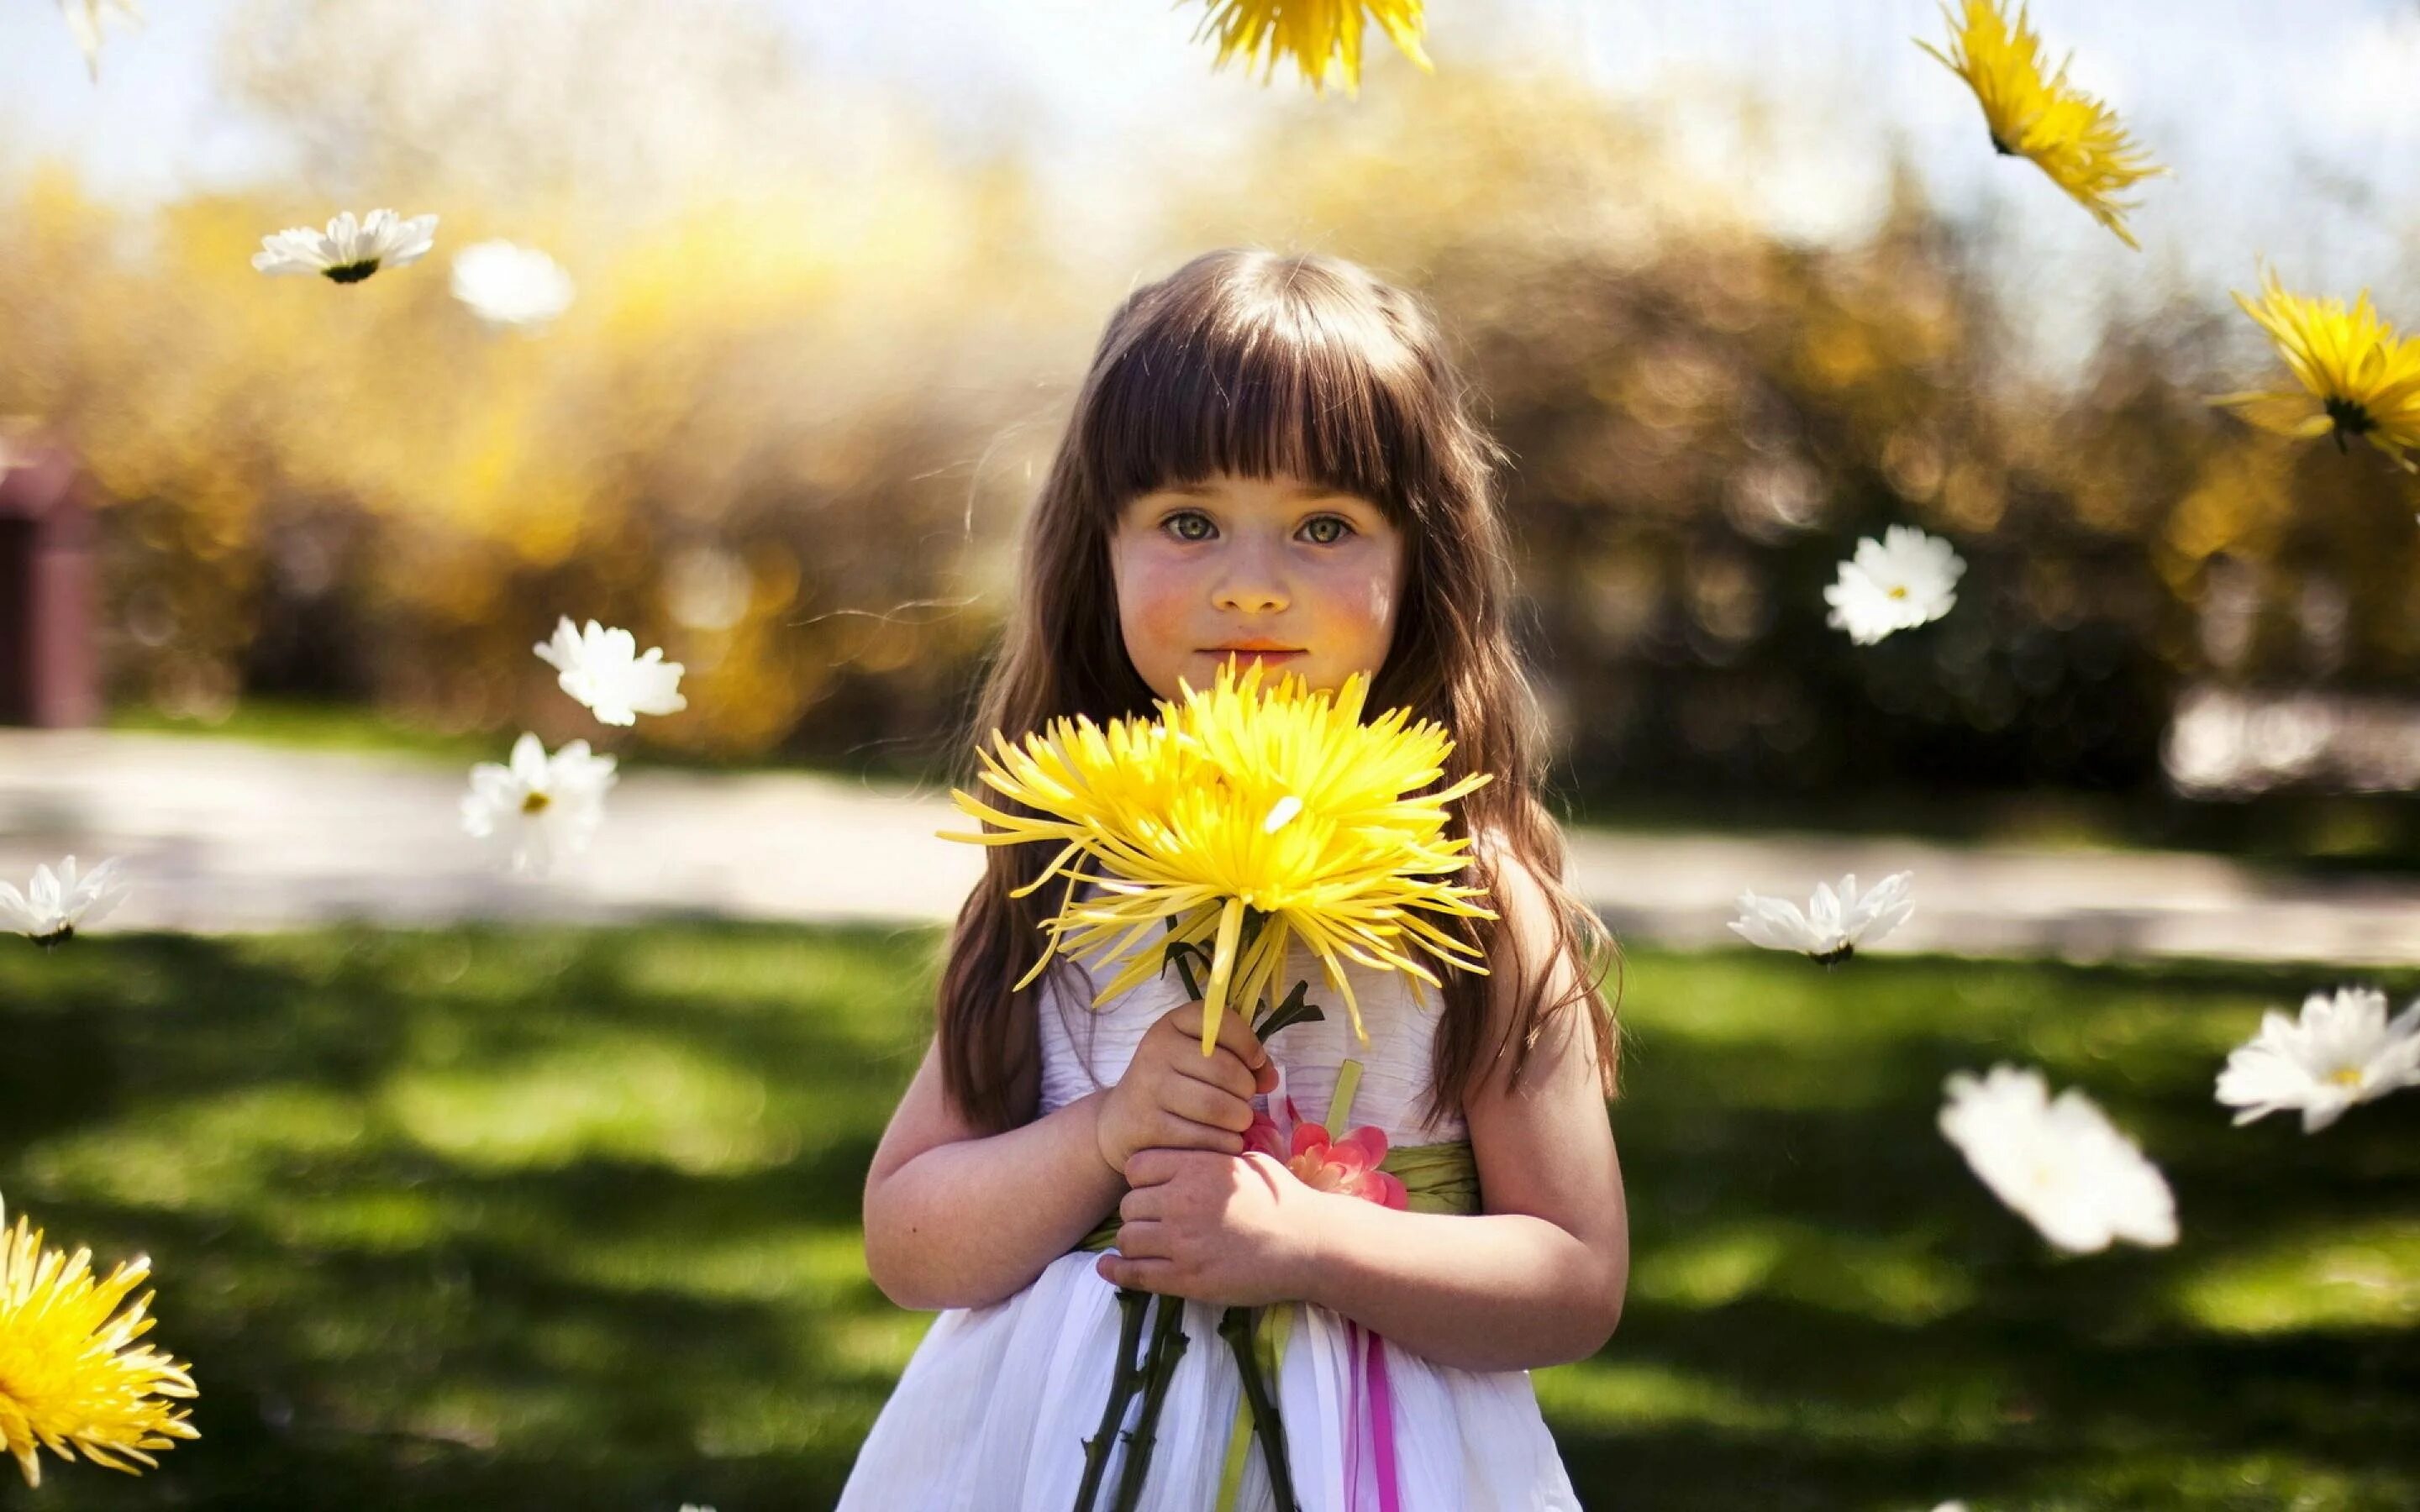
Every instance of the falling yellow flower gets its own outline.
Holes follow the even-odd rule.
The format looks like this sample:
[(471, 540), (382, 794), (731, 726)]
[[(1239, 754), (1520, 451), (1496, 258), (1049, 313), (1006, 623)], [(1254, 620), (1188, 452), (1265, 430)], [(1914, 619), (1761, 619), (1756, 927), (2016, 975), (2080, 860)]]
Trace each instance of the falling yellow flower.
[[(1291, 675), (1264, 693), (1257, 663), (1238, 677), (1231, 661), (1206, 693), (1184, 685), (1181, 700), (1161, 702), (1157, 718), (1060, 719), (1017, 746), (995, 732), (995, 751), (981, 751), (984, 782), (1034, 815), (1003, 813), (962, 791), (952, 794), (961, 810), (996, 827), (945, 838), (992, 845), (1057, 841), (1061, 851), (1021, 897), (1062, 872), (1102, 888), (1090, 899), (1075, 887), (1048, 927), (1052, 945), (1018, 986), (1031, 982), (1056, 953), (1133, 957), (1095, 998), (1096, 1006), (1158, 971), (1170, 946), (1205, 946), (1213, 965), (1204, 995), (1203, 1053), (1210, 1051), (1225, 1004), (1258, 1005), (1296, 936), (1318, 957), (1346, 1005), (1357, 1037), (1368, 1042), (1342, 963), (1399, 972), (1439, 984), (1415, 949), (1446, 965), (1484, 973), (1473, 948), (1438, 927), (1444, 917), (1496, 918), (1476, 900), (1484, 890), (1447, 880), (1467, 865), (1468, 839), (1447, 839), (1448, 803), (1490, 780), (1478, 773), (1436, 793), (1412, 795), (1438, 779), (1453, 745), (1442, 727), (1399, 709), (1363, 724), (1367, 680), (1357, 673), (1332, 697)], [(1166, 947), (1135, 949), (1164, 930)]]
[(149, 1274), (147, 1259), (117, 1266), (105, 1280), (97, 1280), (89, 1269), (90, 1251), (43, 1250), (40, 1235), (21, 1213), (12, 1232), (0, 1227), (0, 1447), (16, 1458), (28, 1485), (39, 1486), (39, 1447), (69, 1460), (79, 1451), (93, 1463), (134, 1474), (130, 1459), (156, 1469), (150, 1451), (171, 1448), (175, 1440), (199, 1438), (183, 1410), (173, 1411), (163, 1397), (192, 1398), (197, 1394), (186, 1367), (150, 1347), (133, 1344), (155, 1325), (147, 1313), (149, 1291), (120, 1313), (120, 1304)]
[(2122, 218), (2135, 205), (2113, 197), (2145, 178), (2164, 174), (2127, 134), (2113, 110), (2067, 83), (2067, 61), (2047, 81), (2042, 74), (2040, 39), (2027, 25), (2027, 9), (2021, 6), (2013, 25), (2005, 15), (2005, 0), (1966, 0), (1963, 23), (1944, 6), (1952, 32), (1948, 54), (1918, 38), (1917, 44), (1967, 82), (1983, 106), (1993, 147), (2002, 154), (2028, 158), (2130, 247), (2140, 248)]
[(2420, 337), (2398, 337), (2391, 325), (2378, 317), (2364, 289), (2349, 313), (2340, 300), (2308, 298), (2287, 292), (2272, 269), (2263, 270), (2263, 299), (2257, 304), (2237, 291), (2236, 301), (2268, 332), (2302, 387), (2302, 392), (2251, 392), (2214, 396), (2211, 402), (2235, 409), (2264, 428), (2304, 439), (2333, 433), (2341, 451), (2351, 438), (2363, 438), (2408, 470), (2419, 471), (2408, 450), (2420, 447)]
[(1264, 84), (1272, 75), (1280, 57), (1291, 56), (1313, 88), (1323, 91), (1331, 78), (1340, 79), (1349, 94), (1357, 92), (1361, 65), (1364, 8), (1407, 58), (1426, 71), (1434, 69), (1422, 47), (1424, 0), (1208, 0), (1210, 8), (1196, 35), (1198, 39), (1215, 31), (1219, 39), (1218, 68), (1238, 55), (1262, 66)]

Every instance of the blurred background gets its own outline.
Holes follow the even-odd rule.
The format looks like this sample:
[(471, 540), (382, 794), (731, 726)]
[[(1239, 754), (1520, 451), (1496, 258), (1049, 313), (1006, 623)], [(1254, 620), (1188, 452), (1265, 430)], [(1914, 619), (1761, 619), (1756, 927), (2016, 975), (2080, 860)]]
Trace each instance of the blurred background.
[[(1357, 100), (1213, 69), (1195, 6), (1154, 0), (161, 0), (142, 28), (111, 25), (96, 83), (52, 4), (0, 0), (0, 875), (72, 850), (129, 856), (138, 933), (0, 956), (0, 1191), (97, 1246), (117, 1238), (161, 1259), (164, 1338), (198, 1362), (207, 1437), (141, 1484), (63, 1471), (54, 1505), (534, 1505), (821, 1504), (921, 1328), (863, 1283), (854, 1187), (924, 1030), (933, 949), (972, 865), (931, 836), (1010, 583), (1014, 535), (1102, 320), (1124, 292), (1207, 247), (1247, 242), (1354, 257), (1435, 303), (1508, 450), (1523, 634), (1552, 713), (1578, 881), (1633, 949), (1623, 1007), (1638, 1047), (1619, 1119), (1642, 1206), (1634, 1318), (1602, 1359), (1539, 1379), (1592, 1506), (2420, 1505), (2420, 1163), (2410, 1114), (2381, 1108), (2315, 1154), (2281, 1127), (2226, 1135), (2207, 1079), (2258, 1013), (2341, 976), (2420, 986), (2420, 490), (2374, 453), (2266, 437), (2205, 400), (2285, 376), (2230, 297), (2260, 270), (2420, 322), (2420, 8), (2405, 0), (2132, 0), (2033, 18), (2161, 162), (2125, 249), (2028, 164), (1993, 155), (1968, 89), (1910, 42), (1945, 28), (1918, 0), (1437, 0), (1428, 75), (1374, 50)], [(2094, 1086), (2170, 1166), (2205, 1252), (2054, 1266), (1926, 1135), (1943, 1072), (2010, 1054)], [(628, 773), (590, 862), (537, 888), (499, 879), (453, 820), (463, 768), (527, 729), (615, 751)], [(1885, 954), (1835, 975), (1720, 949), (1734, 894), (1915, 866), (1918, 914)], [(1866, 649), (1824, 626), (1822, 589), (1859, 538), (1899, 522), (1948, 537), (1969, 564), (1947, 619)], [(563, 613), (625, 625), (687, 666), (685, 714), (601, 733), (529, 652)], [(431, 256), (348, 288), (252, 271), (263, 235), (379, 206), (442, 215)], [(451, 252), (491, 237), (545, 248), (577, 282), (576, 302), (543, 332), (490, 331), (448, 294)]]

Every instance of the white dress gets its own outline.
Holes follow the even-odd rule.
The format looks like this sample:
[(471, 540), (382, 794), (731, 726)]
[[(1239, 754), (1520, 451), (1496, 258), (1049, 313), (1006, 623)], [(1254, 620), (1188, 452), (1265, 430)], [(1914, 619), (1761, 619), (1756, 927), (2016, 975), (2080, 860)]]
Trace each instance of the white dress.
[[(997, 1304), (940, 1312), (871, 1431), (838, 1504), (842, 1512), (1070, 1512), (1108, 1395), (1121, 1328), (1116, 1288), (1096, 1273), (1094, 1253), (1058, 1257), (1025, 1290)], [(1384, 1351), (1402, 1512), (1528, 1512), (1579, 1507), (1525, 1372), (1478, 1372), (1435, 1365), (1390, 1343)], [(1305, 1119), (1324, 1119), (1341, 1063), (1349, 1054), (1364, 1066), (1347, 1121), (1380, 1126), (1392, 1147), (1466, 1138), (1460, 1115), (1419, 1122), (1439, 1003), (1435, 990), (1400, 976), (1348, 968), (1371, 1042), (1356, 1046), (1345, 1011), (1311, 959), (1297, 946), (1280, 982), (1308, 979), (1327, 1017), (1280, 1030), (1268, 1047), (1286, 1069), (1288, 1091)], [(1358, 1456), (1343, 1442), (1356, 1364), (1345, 1319), (1326, 1308), (1294, 1304), (1276, 1389), (1295, 1491), (1304, 1512), (1376, 1512), (1365, 1432)], [(1241, 1389), (1233, 1356), (1217, 1331), (1223, 1308), (1187, 1302), (1182, 1326), (1191, 1341), (1177, 1362), (1140, 1505), (1148, 1512), (1212, 1512)], [(1063, 1106), (1118, 1078), (1145, 1028), (1187, 998), (1171, 971), (1094, 1012), (1068, 986), (1072, 974), (1054, 970), (1039, 1005), (1044, 1112)], [(1268, 1512), (1274, 1502), (1256, 1443), (1241, 1481), (1238, 1512)], [(1094, 1506), (1109, 1512), (1123, 1447)], [(1348, 1457), (1361, 1462), (1348, 1488)]]

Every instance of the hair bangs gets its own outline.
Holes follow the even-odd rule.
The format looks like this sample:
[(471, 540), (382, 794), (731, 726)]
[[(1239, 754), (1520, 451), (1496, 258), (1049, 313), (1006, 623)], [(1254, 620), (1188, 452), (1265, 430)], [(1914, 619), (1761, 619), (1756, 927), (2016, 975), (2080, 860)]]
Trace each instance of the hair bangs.
[(1414, 488), (1406, 463), (1435, 455), (1433, 439), (1418, 434), (1417, 363), (1397, 333), (1346, 294), (1300, 274), (1265, 292), (1230, 283), (1201, 291), (1208, 297), (1135, 312), (1140, 318), (1098, 374), (1082, 420), (1082, 442), (1099, 486), (1096, 497), (1109, 511), (1157, 488), (1203, 481), (1217, 474), (1263, 479), (1285, 476), (1369, 500), (1399, 522), (1411, 517)]

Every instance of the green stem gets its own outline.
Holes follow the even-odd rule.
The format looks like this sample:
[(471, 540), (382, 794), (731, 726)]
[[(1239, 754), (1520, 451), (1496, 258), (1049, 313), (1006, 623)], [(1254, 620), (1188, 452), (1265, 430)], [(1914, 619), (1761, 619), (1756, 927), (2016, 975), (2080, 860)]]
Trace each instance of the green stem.
[(1085, 1442), (1085, 1469), (1073, 1512), (1091, 1512), (1106, 1472), (1108, 1458), (1138, 1383), (1139, 1371), (1136, 1355), (1150, 1294), (1138, 1289), (1121, 1288), (1117, 1299), (1121, 1312), (1120, 1341), (1109, 1394), (1097, 1433)]
[(1135, 1428), (1125, 1433), (1127, 1447), (1111, 1512), (1133, 1512), (1139, 1504), (1156, 1443), (1156, 1429), (1177, 1364), (1189, 1342), (1182, 1328), (1184, 1299), (1166, 1295), (1159, 1297), (1146, 1368), (1142, 1410)]
[(1234, 1354), (1252, 1419), (1254, 1433), (1262, 1448), (1278, 1512), (1299, 1512), (1291, 1484), (1288, 1451), (1282, 1424), (1253, 1353), (1253, 1335), (1259, 1321), (1260, 1309), (1232, 1305), (1224, 1313), (1218, 1330)]
[(1203, 997), (1203, 990), (1196, 980), (1190, 961), (1190, 952), (1188, 949), (1171, 948), (1169, 953), (1170, 961), (1177, 969), (1188, 997), (1198, 1000)]
[(1276, 1033), (1297, 1023), (1322, 1021), (1325, 1013), (1321, 1008), (1304, 1000), (1310, 983), (1306, 980), (1298, 980), (1283, 1001), (1269, 1011), (1254, 1027), (1255, 1036), (1264, 1042)]

